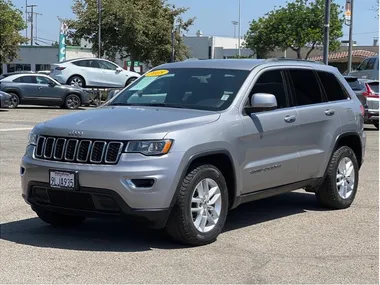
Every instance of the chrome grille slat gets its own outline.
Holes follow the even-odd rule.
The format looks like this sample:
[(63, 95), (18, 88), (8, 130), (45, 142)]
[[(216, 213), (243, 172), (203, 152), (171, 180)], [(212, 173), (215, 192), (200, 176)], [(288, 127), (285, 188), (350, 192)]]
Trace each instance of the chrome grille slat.
[(95, 140), (89, 139), (69, 138), (45, 136), (38, 136), (37, 144), (35, 151), (35, 157), (44, 160), (50, 160), (73, 163), (90, 164), (104, 164), (108, 165), (117, 164), (123, 151), (123, 148), (128, 142)]

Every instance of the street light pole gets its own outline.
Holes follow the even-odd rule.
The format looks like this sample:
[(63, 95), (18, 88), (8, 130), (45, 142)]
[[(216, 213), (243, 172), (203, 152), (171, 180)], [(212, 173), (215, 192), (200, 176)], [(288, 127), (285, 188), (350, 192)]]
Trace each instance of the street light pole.
[(234, 38), (236, 38), (236, 27), (238, 23), (237, 21), (232, 21), (232, 23), (234, 27)]
[(324, 31), (324, 37), (323, 56), (323, 60), (326, 65), (328, 64), (329, 45), (329, 35), (330, 17), (330, 12), (331, 0), (325, 0), (325, 12)]
[(241, 50), (240, 48), (241, 42), (240, 44), (241, 34), (241, 0), (237, 0), (239, 1), (238, 4), (239, 13), (238, 16), (239, 20), (238, 18), (238, 55), (240, 58), (241, 54)]
[(101, 0), (98, 0), (98, 58), (101, 58), (101, 11), (102, 9)]
[(354, 0), (351, 0), (351, 13), (350, 18), (349, 35), (349, 42), (348, 59), (348, 65), (347, 72), (349, 73), (351, 72), (352, 64), (352, 51), (353, 41), (352, 37), (353, 33), (353, 4)]

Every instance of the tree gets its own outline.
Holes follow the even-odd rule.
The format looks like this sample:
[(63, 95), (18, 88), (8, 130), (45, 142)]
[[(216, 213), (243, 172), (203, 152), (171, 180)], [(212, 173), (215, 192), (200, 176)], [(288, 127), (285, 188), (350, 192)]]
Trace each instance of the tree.
[[(166, 3), (166, 0), (102, 0), (102, 6), (101, 55), (113, 60), (118, 56), (122, 59), (130, 57), (132, 62), (132, 68), (135, 60), (146, 62), (156, 65), (170, 60), (171, 50), (171, 33), (174, 26), (178, 26), (180, 30), (187, 31), (194, 21), (194, 18), (184, 21), (180, 16), (188, 10), (185, 8), (177, 8)], [(68, 20), (69, 32), (69, 36), (74, 39), (79, 39), (83, 38), (89, 41), (92, 45), (92, 49), (94, 53), (98, 53), (98, 21), (97, 0), (74, 0), (73, 11), (77, 18), (76, 20)], [(187, 55), (187, 51), (183, 43), (180, 33), (175, 33), (175, 43), (176, 59), (181, 60)]]
[[(296, 52), (297, 58), (302, 59), (301, 49), (306, 47), (308, 50), (304, 58), (307, 59), (312, 51), (323, 46), (324, 24), (324, 0), (296, 0), (293, 2), (287, 2), (285, 7), (281, 7), (270, 12), (256, 21), (252, 21), (249, 29), (245, 37), (246, 43), (246, 47), (256, 51), (259, 55), (265, 55), (269, 52), (273, 51), (277, 48), (284, 50), (290, 48)], [(330, 51), (337, 50), (340, 45), (339, 38), (343, 36), (343, 18), (341, 15), (340, 7), (332, 0), (331, 8), (330, 27), (329, 37), (330, 39), (329, 47)]]
[(7, 63), (12, 61), (18, 56), (19, 45), (27, 42), (26, 38), (20, 35), (20, 31), (26, 28), (25, 22), (24, 22), (21, 11), (15, 8), (15, 6), (8, 0), (0, 0), (0, 63)]

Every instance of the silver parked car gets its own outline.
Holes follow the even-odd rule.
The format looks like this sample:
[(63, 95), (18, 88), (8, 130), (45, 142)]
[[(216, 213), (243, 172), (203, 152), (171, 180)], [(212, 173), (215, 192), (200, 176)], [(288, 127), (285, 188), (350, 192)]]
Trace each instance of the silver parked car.
[(89, 94), (80, 88), (62, 85), (53, 79), (46, 75), (40, 74), (14, 74), (6, 77), (0, 80), (0, 91), (5, 91), (11, 96), (9, 108), (15, 108), (20, 104), (54, 106), (59, 106), (70, 109), (76, 109), (83, 105), (89, 105)]
[(8, 94), (8, 93), (0, 91), (0, 109), (8, 109), (10, 104), (11, 95)]
[(158, 228), (164, 227), (174, 239), (186, 244), (201, 245), (213, 242), (222, 231), (229, 210), (247, 202), (302, 188), (315, 193), (320, 205), (333, 209), (349, 208), (358, 190), (359, 170), (364, 161), (366, 137), (363, 127), (364, 108), (346, 81), (336, 68), (307, 61), (283, 60), (239, 60), (203, 60), (172, 63), (158, 66), (125, 88), (100, 108), (68, 114), (37, 125), (31, 131), (21, 165), (22, 196), (43, 221), (56, 225), (76, 225), (93, 216), (134, 216), (146, 219)]
[(379, 80), (379, 57), (377, 56), (372, 56), (374, 57), (369, 57), (362, 61), (360, 65), (357, 68), (357, 69), (353, 71), (348, 74), (349, 76), (353, 76), (357, 78), (373, 80)]

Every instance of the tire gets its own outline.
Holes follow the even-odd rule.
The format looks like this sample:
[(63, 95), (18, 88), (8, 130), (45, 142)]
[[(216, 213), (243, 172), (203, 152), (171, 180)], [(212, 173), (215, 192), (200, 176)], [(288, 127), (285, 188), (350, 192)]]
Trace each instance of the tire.
[(72, 76), (68, 79), (67, 84), (73, 86), (80, 87), (84, 88), (86, 84), (85, 83), (85, 82), (84, 78), (80, 76), (75, 75), (73, 76)]
[[(352, 149), (346, 146), (342, 146), (337, 150), (335, 151), (328, 167), (326, 176), (324, 181), (321, 186), (317, 189), (316, 196), (317, 200), (321, 206), (333, 209), (344, 209), (350, 207), (356, 196), (359, 178), (359, 168), (356, 156)], [(340, 165), (348, 167), (350, 164), (349, 160), (345, 165), (344, 160), (350, 159), (353, 168), (350, 175), (351, 179), (347, 185), (349, 192), (344, 195), (340, 195), (344, 193), (343, 188), (338, 189), (337, 182), (339, 178), (339, 183), (345, 182), (340, 187), (344, 187), (345, 183), (347, 183), (347, 179), (343, 176), (343, 179), (338, 177), (339, 173), (343, 171), (338, 170), (341, 162), (342, 164)], [(346, 171), (348, 169), (343, 167)], [(352, 185), (352, 189), (350, 190), (351, 185)]]
[(74, 110), (74, 109), (78, 109), (81, 105), (81, 100), (79, 96), (75, 94), (69, 94), (65, 99), (64, 104), (64, 108)]
[(7, 93), (11, 96), (9, 106), (8, 108), (11, 109), (16, 109), (20, 102), (19, 96), (15, 93)]
[(126, 81), (125, 87), (126, 86), (127, 86), (137, 79), (138, 78), (132, 77), (130, 78)]
[(374, 123), (374, 127), (375, 126), (378, 131), (379, 129), (379, 123)]
[(42, 210), (41, 210), (36, 211), (36, 212), (39, 218), (43, 221), (54, 226), (69, 227), (71, 227), (79, 225), (84, 222), (85, 218), (86, 217), (65, 215), (53, 212)]
[[(176, 203), (173, 208), (167, 223), (166, 228), (167, 233), (175, 240), (183, 244), (197, 246), (213, 243), (221, 232), (224, 226), (228, 211), (228, 191), (226, 182), (222, 174), (219, 169), (212, 165), (201, 165), (191, 171), (187, 175), (179, 185)], [(196, 186), (202, 182), (209, 183), (208, 188), (212, 188), (217, 185), (220, 193), (217, 200), (217, 194), (208, 197), (210, 205), (216, 199), (216, 202), (213, 204), (214, 208), (213, 214), (211, 215), (212, 208), (206, 208), (210, 206), (203, 206), (200, 198), (198, 202), (191, 203), (200, 196)], [(219, 212), (219, 219), (211, 227), (207, 218), (203, 228), (205, 229), (202, 233), (202, 219), (196, 219), (204, 216), (203, 213), (208, 213), (207, 215), (211, 220), (215, 212)], [(203, 209), (193, 213), (191, 208)], [(199, 226), (197, 229), (196, 222)]]

